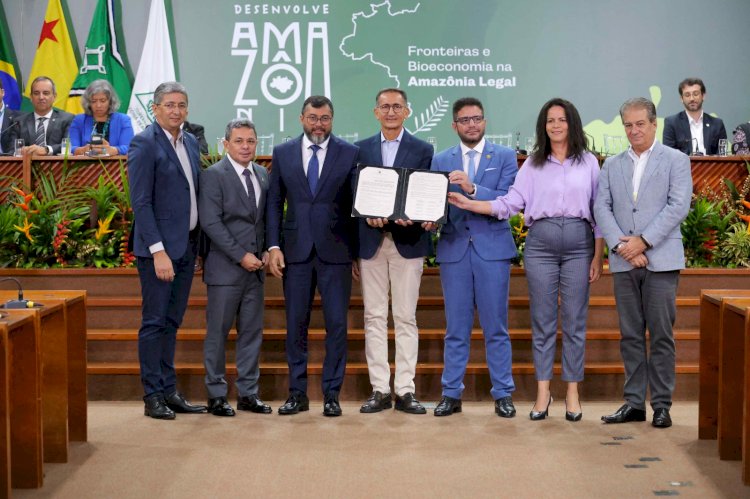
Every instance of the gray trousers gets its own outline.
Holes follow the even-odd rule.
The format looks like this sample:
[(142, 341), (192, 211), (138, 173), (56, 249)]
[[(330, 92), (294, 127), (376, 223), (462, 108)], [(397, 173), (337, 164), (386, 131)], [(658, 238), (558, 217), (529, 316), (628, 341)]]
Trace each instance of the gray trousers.
[[(676, 314), (676, 306), (675, 299), (680, 271), (652, 272), (642, 267), (625, 272), (613, 273), (615, 295), (621, 333), (620, 347), (625, 369), (624, 400), (633, 408), (644, 410), (647, 391), (650, 387), (651, 397), (651, 405), (653, 409), (670, 408), (675, 384), (675, 344), (673, 334), (673, 326)], [(647, 328), (650, 334), (650, 341), (647, 349), (645, 333)]]
[(524, 262), (529, 288), (534, 365), (538, 382), (552, 379), (558, 324), (558, 308), (560, 308), (563, 337), (562, 350), (562, 380), (568, 382), (581, 382), (584, 375), (584, 358), (589, 297), (589, 271), (594, 252), (593, 232), (589, 222), (578, 218), (553, 217), (536, 220), (529, 231), (524, 251)]
[(236, 385), (239, 397), (258, 393), (259, 365), (259, 357), (262, 338), (264, 298), (264, 284), (257, 271), (249, 274), (241, 285), (207, 285), (207, 306), (206, 310), (207, 326), (206, 338), (204, 342), (204, 364), (206, 371), (205, 382), (209, 398), (223, 397), (227, 395), (225, 342), (228, 333), (236, 318), (236, 323), (238, 335), (236, 343), (236, 356), (237, 374)]

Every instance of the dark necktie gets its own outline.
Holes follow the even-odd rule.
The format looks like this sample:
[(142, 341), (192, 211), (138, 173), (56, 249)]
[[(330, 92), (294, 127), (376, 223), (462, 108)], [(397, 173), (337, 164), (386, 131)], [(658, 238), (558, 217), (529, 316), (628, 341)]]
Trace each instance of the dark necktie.
[(310, 189), (312, 194), (314, 195), (316, 191), (316, 187), (318, 182), (319, 176), (319, 163), (317, 153), (321, 148), (319, 145), (314, 144), (309, 147), (313, 150), (313, 154), (308, 164), (307, 176)]
[(36, 133), (35, 144), (39, 146), (46, 147), (46, 141), (44, 123), (47, 118), (45, 117), (39, 117), (38, 120), (38, 124), (36, 129)]
[[(253, 207), (257, 207), (256, 204), (257, 204), (256, 200), (255, 191), (251, 178), (252, 174), (250, 173), (249, 169), (245, 168), (242, 173), (247, 188), (248, 196)], [(252, 169), (252, 166), (248, 167)]]

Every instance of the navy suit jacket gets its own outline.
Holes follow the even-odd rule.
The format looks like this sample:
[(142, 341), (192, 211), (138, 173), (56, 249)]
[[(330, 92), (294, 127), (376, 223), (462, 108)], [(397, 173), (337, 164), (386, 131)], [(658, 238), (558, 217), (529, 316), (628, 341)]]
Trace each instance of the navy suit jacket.
[[(283, 252), (287, 263), (299, 263), (308, 259), (314, 247), (319, 258), (326, 263), (350, 263), (356, 252), (356, 224), (351, 215), (353, 196), (353, 181), (359, 148), (331, 135), (315, 195), (311, 193), (303, 167), (302, 148), (302, 135), (294, 139), (273, 148), (272, 165), (266, 210), (267, 247), (279, 246)], [(288, 202), (284, 216), (284, 201)]]
[[(476, 252), (485, 260), (496, 260), (511, 259), (517, 256), (517, 251), (507, 220), (499, 220), (494, 216), (475, 214), (450, 204), (447, 223), (443, 226), (437, 246), (437, 259), (439, 263), (460, 261), (464, 256), (471, 241)], [(474, 180), (476, 190), (475, 200), (492, 200), (507, 193), (509, 188), (513, 183), (518, 170), (516, 154), (512, 149), (486, 141)], [(456, 145), (436, 155), (432, 162), (432, 170), (446, 172), (457, 170), (463, 171), (463, 162), (460, 145)], [(457, 185), (450, 185), (450, 192), (463, 192)]]
[[(110, 117), (110, 121), (108, 133), (109, 137), (108, 141), (111, 147), (117, 147), (119, 154), (123, 155), (127, 153), (129, 144), (133, 137), (134, 133), (130, 117), (121, 113), (112, 113)], [(90, 142), (94, 121), (93, 116), (86, 114), (80, 114), (75, 116), (71, 124), (69, 132), (72, 150), (87, 144)]]
[[(190, 191), (188, 181), (174, 148), (159, 123), (152, 123), (141, 133), (134, 137), (130, 145), (127, 164), (131, 203), (135, 218), (134, 239), (134, 254), (139, 257), (152, 257), (148, 247), (161, 241), (169, 257), (174, 260), (181, 258), (188, 247), (190, 228)], [(200, 169), (200, 161), (198, 145), (194, 137), (187, 133), (183, 133), (183, 140), (190, 160), (193, 179), (197, 199), (199, 187), (198, 177)]]
[[(686, 111), (682, 111), (665, 119), (662, 144), (677, 149), (688, 155), (692, 152), (693, 141)], [(716, 155), (718, 152), (718, 143), (720, 139), (726, 139), (727, 135), (724, 123), (720, 118), (716, 118), (704, 112), (703, 117), (703, 139), (707, 155)]]
[[(52, 154), (59, 154), (60, 152), (62, 139), (68, 136), (68, 131), (74, 115), (67, 112), (54, 109), (46, 129), (46, 144), (52, 148)], [(23, 138), (25, 147), (26, 146), (35, 144), (37, 123), (35, 122), (34, 112), (29, 112), (15, 119), (20, 122), (20, 128), (10, 132), (15, 138)]]
[[(427, 256), (431, 253), (431, 242), (430, 235), (422, 229), (420, 224), (404, 227), (391, 222), (383, 229), (368, 226), (364, 218), (359, 218), (359, 257), (368, 259), (373, 257), (380, 245), (385, 231), (390, 231), (399, 254), (405, 258), (415, 258)], [(433, 155), (433, 146), (404, 131), (394, 162), (395, 167), (429, 170)], [(367, 165), (379, 166), (383, 164), (381, 144), (381, 132), (356, 143), (360, 150), (358, 162)]]
[(17, 129), (13, 130), (7, 130), (14, 123), (18, 122), (19, 116), (21, 116), (20, 112), (11, 109), (6, 105), (4, 110), (2, 122), (0, 125), (0, 132), (2, 135), (0, 138), (0, 142), (2, 149), (2, 153), (11, 155), (14, 154), (15, 150), (14, 138), (18, 131), (20, 124), (14, 125)]

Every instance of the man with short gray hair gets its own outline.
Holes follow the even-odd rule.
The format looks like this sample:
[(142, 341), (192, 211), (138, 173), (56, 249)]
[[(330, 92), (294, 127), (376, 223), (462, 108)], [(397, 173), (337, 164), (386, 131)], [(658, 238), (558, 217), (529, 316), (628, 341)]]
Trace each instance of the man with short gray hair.
[[(614, 290), (621, 332), (620, 347), (625, 369), (624, 404), (615, 413), (601, 417), (606, 424), (646, 420), (646, 393), (650, 389), (654, 428), (665, 428), (672, 425), (670, 410), (675, 382), (675, 343), (672, 329), (676, 313), (675, 299), (680, 269), (684, 268), (685, 262), (680, 226), (689, 211), (692, 192), (692, 181), (689, 157), (656, 141), (657, 119), (654, 103), (644, 98), (635, 98), (625, 102), (619, 111), (630, 145), (628, 150), (606, 160), (601, 172), (594, 208), (595, 219), (609, 247), (609, 263), (614, 282)], [(646, 343), (646, 328), (650, 332), (648, 350)]]
[(188, 113), (188, 96), (184, 86), (175, 81), (159, 84), (154, 93), (153, 111), (156, 121), (132, 139), (128, 153), (128, 173), (131, 203), (135, 218), (134, 247), (142, 294), (142, 321), (138, 336), (138, 346), (145, 405), (144, 414), (155, 419), (175, 419), (175, 412), (188, 413), (206, 412), (206, 406), (191, 405), (177, 390), (174, 362), (177, 330), (181, 324), (187, 305), (193, 278), (199, 237), (197, 193), (200, 162), (197, 142), (192, 135), (182, 133), (181, 127)]
[(227, 125), (224, 140), (226, 156), (200, 174), (199, 214), (202, 229), (210, 240), (210, 247), (205, 257), (203, 279), (207, 286), (207, 301), (206, 314), (207, 328), (204, 350), (205, 381), (208, 393), (208, 411), (215, 416), (234, 416), (235, 412), (227, 400), (226, 363), (225, 343), (229, 331), (235, 320), (237, 329), (236, 350), (238, 409), (269, 415), (272, 409), (258, 397), (259, 359), (262, 338), (264, 297), (264, 267), (268, 257), (265, 248), (265, 200), (268, 187), (268, 176), (265, 168), (254, 163), (257, 144), (257, 135), (254, 124), (246, 119), (234, 119)]

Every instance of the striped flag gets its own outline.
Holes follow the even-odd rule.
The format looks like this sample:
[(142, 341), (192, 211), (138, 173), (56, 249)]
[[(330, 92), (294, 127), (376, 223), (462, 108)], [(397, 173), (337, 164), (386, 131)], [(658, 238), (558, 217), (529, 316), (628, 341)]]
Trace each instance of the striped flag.
[(36, 77), (46, 76), (52, 79), (56, 85), (57, 97), (54, 106), (74, 113), (81, 112), (80, 105), (76, 106), (72, 102), (72, 111), (67, 105), (69, 91), (78, 72), (78, 65), (73, 49), (66, 19), (61, 4), (61, 0), (49, 0), (36, 52), (25, 90), (24, 95), (30, 98), (31, 90), (31, 84)]
[(122, 103), (117, 111), (126, 112), (132, 89), (129, 75), (124, 60), (120, 51), (122, 44), (118, 43), (115, 27), (115, 21), (114, 0), (99, 0), (94, 13), (80, 68), (69, 94), (69, 109), (72, 102), (77, 102), (80, 107), (80, 98), (87, 86), (95, 80), (102, 79), (110, 81)]

